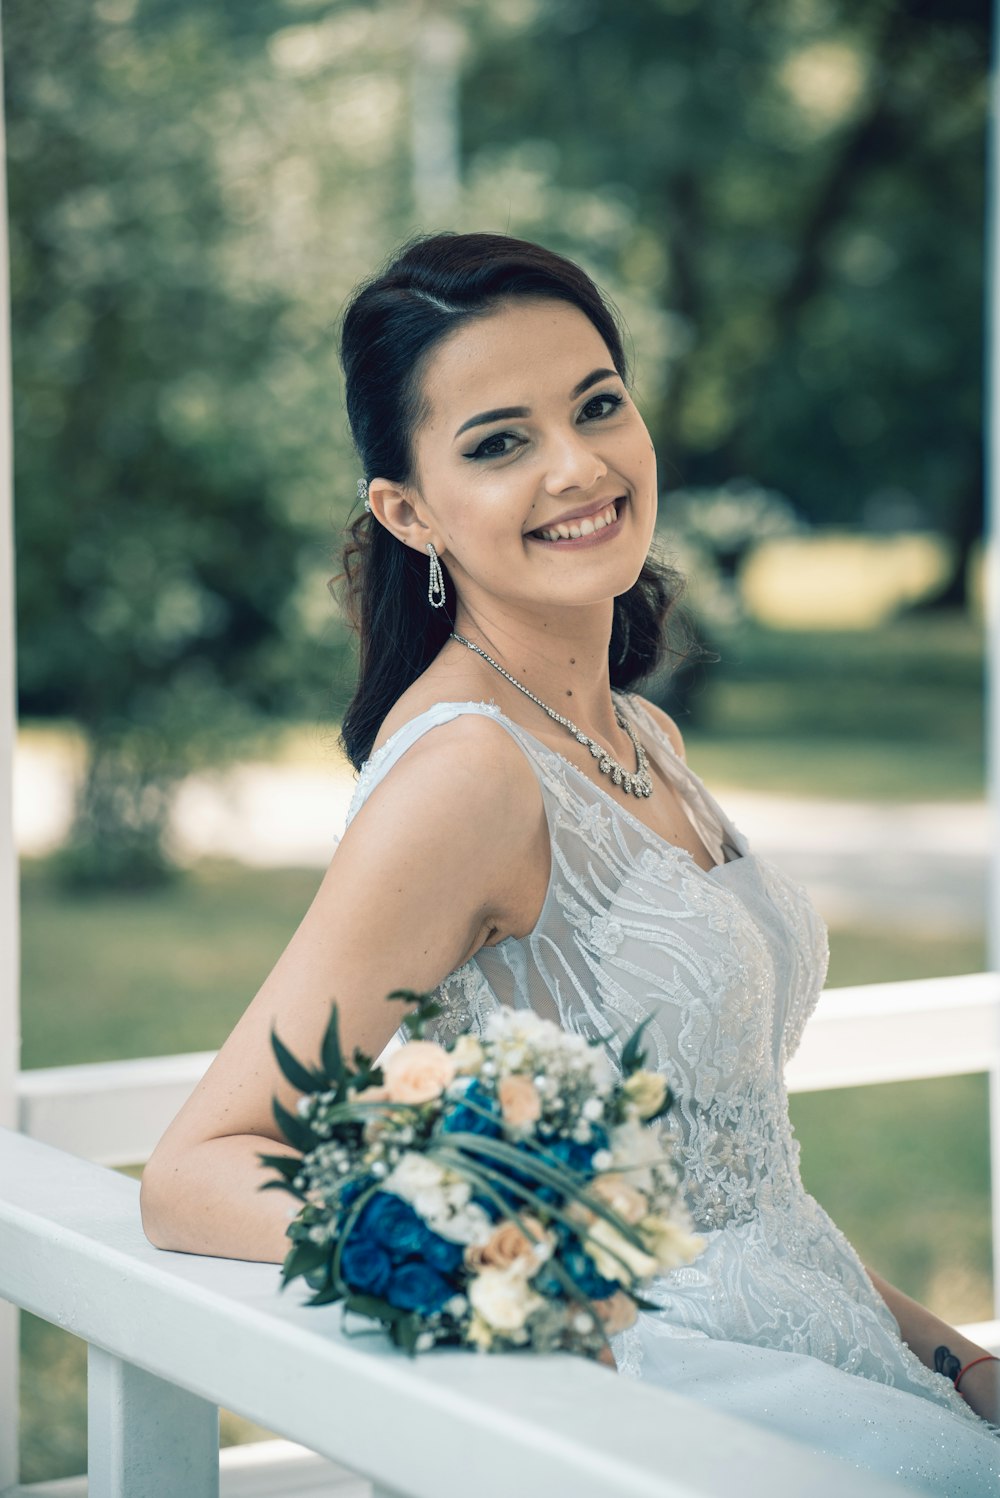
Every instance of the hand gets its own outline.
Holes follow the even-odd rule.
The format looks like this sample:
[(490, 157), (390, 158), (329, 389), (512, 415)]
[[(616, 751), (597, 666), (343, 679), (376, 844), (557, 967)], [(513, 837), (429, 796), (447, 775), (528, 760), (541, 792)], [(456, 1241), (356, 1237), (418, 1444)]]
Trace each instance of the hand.
[[(597, 1361), (617, 1372), (617, 1365), (610, 1347), (611, 1346), (605, 1345), (598, 1356)], [(971, 1370), (974, 1372), (978, 1370)]]

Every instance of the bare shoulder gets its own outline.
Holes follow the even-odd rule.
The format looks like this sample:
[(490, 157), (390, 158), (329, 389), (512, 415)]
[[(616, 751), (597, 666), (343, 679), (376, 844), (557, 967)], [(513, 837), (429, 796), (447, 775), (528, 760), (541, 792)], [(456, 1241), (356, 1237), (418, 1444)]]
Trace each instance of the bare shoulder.
[[(432, 803), (437, 811), (446, 804), (466, 817), (501, 819), (515, 807), (523, 809), (525, 796), (537, 787), (536, 776), (525, 754), (506, 728), (489, 713), (462, 712), (425, 730), (396, 762), (366, 800), (358, 816), (385, 791), (391, 799)], [(412, 712), (405, 718), (396, 720), (396, 726), (378, 736), (384, 743), (418, 714)]]
[(374, 876), (376, 869), (402, 871), (446, 903), (470, 906), (469, 913), (489, 911), (500, 926), (515, 921), (524, 899), (526, 869), (538, 864), (547, 840), (545, 809), (535, 772), (525, 753), (507, 729), (490, 714), (466, 711), (426, 729), (402, 754), (369, 793), (344, 834), (338, 852), (341, 877), (352, 881)]
[(645, 698), (633, 692), (633, 697), (649, 714), (657, 724), (666, 733), (678, 756), (682, 760), (686, 759), (685, 747), (682, 735), (676, 723), (669, 714)]

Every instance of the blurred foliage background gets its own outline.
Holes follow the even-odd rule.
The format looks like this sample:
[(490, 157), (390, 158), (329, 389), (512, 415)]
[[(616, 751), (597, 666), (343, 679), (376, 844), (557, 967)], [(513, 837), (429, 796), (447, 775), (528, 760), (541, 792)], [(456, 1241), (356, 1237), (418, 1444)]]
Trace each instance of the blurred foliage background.
[[(763, 541), (798, 543), (785, 570), (800, 573), (811, 555), (804, 529), (925, 538), (923, 557), (873, 556), (884, 597), (861, 614), (871, 624), (914, 594), (961, 610), (982, 521), (980, 324), (983, 146), (988, 42), (985, 0), (628, 0), (514, 0), (492, 9), (459, 0), (335, 3), (330, 0), (252, 0), (204, 7), (191, 0), (66, 0), (57, 24), (24, 0), (5, 9), (15, 400), (21, 713), (80, 723), (90, 746), (66, 868), (75, 880), (148, 882), (166, 874), (161, 837), (172, 787), (191, 765), (234, 752), (245, 736), (288, 716), (335, 717), (350, 688), (350, 648), (323, 587), (355, 492), (335, 355), (337, 316), (351, 287), (412, 230), (481, 227), (535, 237), (582, 260), (619, 303), (633, 332), (640, 401), (662, 458), (664, 539), (700, 576), (705, 629), (733, 625), (733, 578)], [(757, 608), (767, 623), (802, 624), (782, 610), (758, 565)], [(839, 593), (857, 592), (859, 558)]]
[[(483, 228), (536, 238), (580, 260), (617, 301), (631, 330), (638, 398), (661, 457), (661, 543), (689, 576), (688, 607), (719, 660), (647, 688), (681, 720), (692, 763), (711, 784), (826, 797), (957, 802), (982, 795), (982, 249), (989, 20), (986, 0), (513, 0), (491, 8), (463, 0), (63, 0), (56, 16), (27, 0), (5, 0), (4, 33), (13, 325), (19, 704), (26, 734), (44, 728), (80, 745), (73, 826), (55, 855), (23, 861), (25, 1066), (217, 1046), (289, 938), (318, 881), (314, 870), (253, 870), (217, 861), (179, 869), (166, 834), (176, 792), (190, 773), (325, 733), (324, 768), (340, 774), (332, 743), (352, 682), (353, 648), (326, 589), (357, 500), (336, 356), (337, 319), (351, 287), (416, 230)], [(881, 1272), (955, 1319), (990, 1314), (986, 1095), (978, 1077), (794, 1099), (808, 1183)], [(83, 1467), (82, 1348), (26, 1317), (24, 1481), (59, 1476)], [(834, 930), (831, 984), (977, 970), (985, 965), (982, 934), (858, 928)], [(227, 1440), (253, 1433), (229, 1420)]]

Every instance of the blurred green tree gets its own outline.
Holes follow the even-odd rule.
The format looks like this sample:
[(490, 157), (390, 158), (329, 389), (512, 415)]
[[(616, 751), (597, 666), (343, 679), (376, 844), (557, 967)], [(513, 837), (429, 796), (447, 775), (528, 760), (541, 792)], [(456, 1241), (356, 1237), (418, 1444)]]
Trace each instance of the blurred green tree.
[[(264, 722), (335, 711), (334, 670), (345, 647), (321, 582), (330, 573), (332, 530), (348, 502), (329, 502), (330, 471), (343, 463), (345, 443), (329, 421), (337, 382), (332, 317), (360, 262), (317, 232), (314, 201), (323, 191), (336, 202), (367, 165), (346, 151), (320, 184), (322, 136), (346, 125), (322, 100), (293, 97), (305, 58), (275, 5), (234, 8), (70, 0), (55, 23), (27, 2), (5, 9), (15, 402), (20, 706), (23, 713), (71, 716), (86, 730), (89, 749), (72, 838), (60, 857), (63, 871), (76, 881), (143, 885), (172, 871), (164, 834), (173, 786), (192, 765), (234, 753)], [(387, 236), (399, 230), (383, 199), (394, 191), (389, 172), (375, 210)], [(351, 230), (361, 240), (374, 195), (361, 191)]]
[(652, 297), (658, 305), (661, 370), (645, 358), (644, 404), (670, 477), (686, 488), (719, 485), (740, 474), (788, 495), (808, 519), (825, 522), (933, 526), (955, 539), (955, 570), (944, 597), (963, 602), (965, 562), (982, 523), (981, 422), (982, 216), (990, 9), (983, 0), (674, 0), (534, 0), (525, 23), (475, 58), (466, 75), (463, 113), (470, 180), (500, 188), (511, 228), (534, 230), (579, 253), (631, 303)]

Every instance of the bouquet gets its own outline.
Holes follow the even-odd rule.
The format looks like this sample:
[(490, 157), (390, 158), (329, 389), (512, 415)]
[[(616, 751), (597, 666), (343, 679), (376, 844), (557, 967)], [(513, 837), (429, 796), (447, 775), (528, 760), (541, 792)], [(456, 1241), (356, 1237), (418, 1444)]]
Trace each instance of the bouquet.
[(398, 989), (387, 999), (417, 1004), (403, 1023), (411, 1039), (378, 1067), (356, 1047), (352, 1067), (342, 1055), (335, 1003), (322, 1045), (320, 1071), (299, 1063), (272, 1031), (271, 1042), (283, 1075), (303, 1095), (294, 1114), (274, 1101), (275, 1120), (298, 1155), (260, 1155), (261, 1163), (278, 1174), (260, 1189), (286, 1189), (301, 1204), (286, 1229), (291, 1245), (283, 1264), (282, 1287), (301, 1275), (313, 1293), (308, 1305), (335, 1303), (376, 1323), (411, 1356), (442, 1342), (487, 1351), (571, 1351), (600, 1358), (610, 1336), (633, 1324), (637, 1309), (656, 1309), (640, 1293), (652, 1276), (691, 1261), (704, 1245), (691, 1230), (660, 1123), (673, 1102), (664, 1078), (642, 1067), (641, 1024), (624, 1046), (618, 1080), (600, 1046), (528, 1011), (501, 1009), (487, 1019), (481, 1038), (464, 1032), (448, 1048), (424, 1037), (425, 1025), (441, 1012), (431, 995)]

